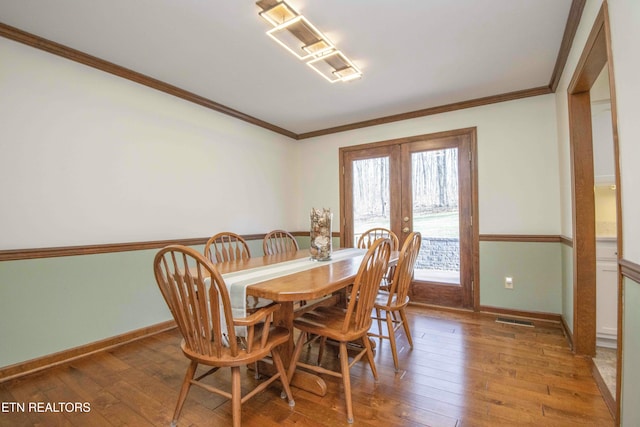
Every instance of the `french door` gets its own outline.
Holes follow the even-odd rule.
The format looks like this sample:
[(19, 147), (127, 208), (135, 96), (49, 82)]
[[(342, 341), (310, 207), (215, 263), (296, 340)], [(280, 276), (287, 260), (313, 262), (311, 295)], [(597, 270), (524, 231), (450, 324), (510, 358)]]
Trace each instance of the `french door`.
[(352, 147), (345, 147), (340, 150), (342, 176), (341, 183), (341, 237), (344, 246), (355, 246), (360, 235), (369, 228), (380, 227), (391, 229), (399, 238), (401, 244), (410, 232), (417, 231), (422, 234), (422, 244), (414, 272), (414, 279), (410, 293), (412, 301), (461, 308), (472, 308), (474, 304), (475, 261), (478, 249), (477, 226), (473, 213), (476, 209), (474, 156), (475, 152), (475, 128), (430, 135), (426, 135)]

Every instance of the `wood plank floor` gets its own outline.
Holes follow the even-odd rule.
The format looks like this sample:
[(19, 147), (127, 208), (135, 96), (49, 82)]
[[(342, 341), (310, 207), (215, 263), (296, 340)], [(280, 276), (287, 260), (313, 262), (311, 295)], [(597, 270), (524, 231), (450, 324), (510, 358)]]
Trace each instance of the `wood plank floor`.
[[(355, 420), (354, 426), (566, 426), (579, 425), (612, 426), (613, 421), (590, 371), (590, 361), (571, 354), (558, 324), (535, 321), (535, 328), (502, 324), (485, 315), (457, 313), (410, 307), (409, 314), (415, 347), (410, 350), (402, 332), (398, 331), (401, 372), (395, 373), (387, 340), (378, 343), (375, 359), (381, 379), (376, 384), (366, 363), (358, 363), (351, 369)], [(169, 426), (180, 385), (188, 363), (179, 350), (180, 335), (174, 330), (39, 373), (0, 384), (0, 426)], [(328, 394), (322, 398), (293, 388), (296, 405), (292, 410), (280, 396), (279, 383), (245, 403), (242, 408), (242, 421), (244, 426), (322, 426), (347, 425), (340, 379), (327, 376)], [(232, 424), (230, 401), (197, 388), (191, 389), (180, 418), (180, 426), (224, 426)], [(45, 402), (53, 405), (47, 413), (6, 407), (10, 403)], [(88, 402), (89, 412), (67, 412), (57, 402)], [(230, 374), (226, 370), (217, 373), (213, 380), (226, 386), (230, 385)], [(324, 363), (337, 363), (335, 349), (327, 348)], [(250, 371), (243, 375), (243, 390), (255, 382)], [(314, 348), (303, 352), (303, 357), (314, 358)]]

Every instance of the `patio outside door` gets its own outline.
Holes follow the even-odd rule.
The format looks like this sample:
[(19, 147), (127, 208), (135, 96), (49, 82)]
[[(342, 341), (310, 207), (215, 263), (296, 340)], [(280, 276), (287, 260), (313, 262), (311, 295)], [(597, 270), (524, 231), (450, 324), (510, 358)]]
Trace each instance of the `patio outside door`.
[(345, 246), (355, 246), (360, 235), (369, 228), (382, 227), (391, 229), (399, 237), (401, 244), (411, 231), (419, 231), (422, 235), (422, 246), (416, 265), (411, 292), (411, 301), (453, 307), (472, 308), (474, 303), (473, 292), (474, 270), (474, 221), (472, 213), (474, 209), (473, 157), (475, 130), (463, 130), (391, 141), (360, 147), (348, 147), (340, 150), (344, 174), (342, 182), (342, 235)]

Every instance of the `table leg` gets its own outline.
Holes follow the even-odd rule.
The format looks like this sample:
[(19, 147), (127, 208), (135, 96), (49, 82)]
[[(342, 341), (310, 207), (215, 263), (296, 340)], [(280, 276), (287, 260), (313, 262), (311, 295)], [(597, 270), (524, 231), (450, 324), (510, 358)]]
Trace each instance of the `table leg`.
[(274, 322), (277, 326), (281, 326), (286, 328), (292, 332), (289, 337), (289, 341), (281, 346), (282, 361), (287, 369), (294, 351), (293, 322), (294, 302), (281, 302), (281, 308), (274, 313)]
[[(286, 370), (289, 365), (293, 354), (295, 345), (293, 333), (294, 306), (293, 302), (281, 302), (281, 308), (274, 313), (274, 324), (285, 327), (292, 331), (289, 341), (280, 347), (281, 355)], [(327, 389), (325, 381), (319, 376), (309, 372), (297, 369), (291, 381), (291, 385), (320, 396), (326, 395)], [(259, 371), (272, 375), (275, 371), (275, 368), (272, 364), (260, 363)]]

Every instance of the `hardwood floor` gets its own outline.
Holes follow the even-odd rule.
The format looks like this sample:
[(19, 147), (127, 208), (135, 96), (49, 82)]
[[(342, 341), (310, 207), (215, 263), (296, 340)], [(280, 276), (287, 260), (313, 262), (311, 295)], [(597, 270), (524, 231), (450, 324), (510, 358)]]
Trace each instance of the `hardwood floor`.
[[(571, 355), (559, 325), (537, 321), (534, 328), (501, 324), (485, 315), (438, 311), (410, 306), (408, 313), (414, 340), (414, 350), (409, 349), (402, 331), (397, 332), (401, 372), (395, 373), (388, 340), (378, 341), (375, 358), (381, 380), (376, 384), (365, 362), (357, 363), (351, 370), (355, 421), (354, 426), (567, 426), (577, 425), (612, 426), (613, 421), (591, 373), (591, 361)], [(174, 330), (36, 374), (0, 384), (0, 426), (148, 426), (169, 425), (182, 379), (188, 363), (179, 350), (180, 335)], [(293, 387), (296, 404), (292, 410), (280, 396), (279, 382), (242, 405), (242, 425), (263, 427), (280, 425), (321, 426), (347, 425), (340, 379), (327, 376), (328, 394), (322, 398)], [(197, 388), (191, 388), (178, 425), (189, 426), (222, 426), (231, 424), (231, 404), (226, 399)], [(88, 402), (89, 412), (66, 412), (64, 402)], [(227, 370), (214, 374), (214, 381), (230, 387), (230, 375)], [(327, 347), (323, 362), (337, 364), (335, 349)], [(52, 405), (36, 408), (47, 412), (29, 411), (29, 403), (42, 402)], [(255, 381), (251, 372), (243, 374), (243, 386)], [(315, 361), (315, 348), (304, 351), (303, 356)], [(24, 413), (14, 404), (25, 403)]]

